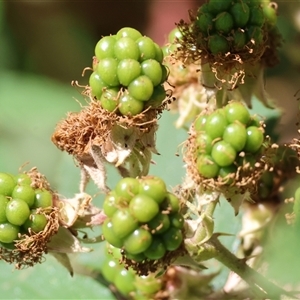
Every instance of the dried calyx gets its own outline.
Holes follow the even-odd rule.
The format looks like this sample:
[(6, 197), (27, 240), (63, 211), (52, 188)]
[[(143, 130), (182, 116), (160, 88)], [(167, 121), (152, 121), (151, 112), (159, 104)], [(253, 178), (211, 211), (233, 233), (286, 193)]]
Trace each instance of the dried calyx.
[(106, 184), (106, 179), (105, 162), (113, 164), (117, 167), (122, 176), (132, 176), (147, 175), (151, 159), (151, 153), (157, 153), (155, 146), (155, 133), (158, 127), (157, 120), (163, 109), (163, 107), (155, 109), (150, 108), (135, 116), (121, 116), (103, 109), (99, 101), (90, 98), (88, 105), (83, 107), (81, 111), (76, 113), (69, 113), (66, 119), (62, 120), (57, 126), (52, 138), (53, 143), (60, 149), (74, 156), (82, 170), (82, 177), (81, 192), (83, 192), (89, 178), (92, 178), (101, 190), (108, 191)]

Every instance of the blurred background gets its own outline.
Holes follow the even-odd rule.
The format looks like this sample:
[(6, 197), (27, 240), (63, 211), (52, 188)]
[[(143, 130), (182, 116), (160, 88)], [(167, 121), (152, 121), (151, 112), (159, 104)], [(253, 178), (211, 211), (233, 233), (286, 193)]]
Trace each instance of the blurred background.
[[(51, 142), (50, 138), (57, 122), (65, 116), (68, 111), (78, 111), (80, 108), (76, 100), (83, 100), (79, 90), (71, 86), (71, 80), (78, 80), (80, 84), (86, 84), (89, 76), (82, 77), (82, 72), (85, 67), (90, 67), (96, 43), (103, 36), (116, 33), (120, 28), (127, 26), (134, 27), (163, 46), (169, 32), (180, 19), (188, 20), (188, 9), (195, 10), (203, 1), (173, 1), (153, 0), (125, 1), (121, 0), (93, 1), (44, 1), (9, 0), (0, 2), (0, 171), (16, 174), (21, 166), (25, 165), (24, 169), (36, 166), (46, 176), (55, 190), (67, 197), (71, 197), (78, 191), (79, 171), (71, 157), (59, 151)], [(91, 278), (76, 274), (73, 279), (51, 256), (47, 256), (46, 262), (33, 268), (15, 272), (12, 266), (0, 262), (0, 299), (113, 299), (108, 289), (102, 287)], [(296, 136), (296, 126), (300, 93), (300, 2), (295, 1), (279, 1), (279, 26), (284, 38), (283, 46), (280, 52), (281, 61), (279, 65), (267, 71), (266, 88), (271, 97), (284, 112), (278, 128), (281, 141), (289, 141)], [(151, 167), (151, 174), (163, 176), (170, 188), (180, 182), (184, 175), (182, 158), (175, 155), (179, 150), (177, 146), (186, 139), (187, 133), (183, 130), (174, 131), (175, 116), (166, 111), (160, 121), (160, 129), (157, 135), (157, 146), (161, 155), (154, 157), (156, 164)], [(101, 246), (96, 246), (95, 251), (86, 255), (75, 256), (74, 260), (93, 268), (101, 265)], [(218, 225), (223, 231), (235, 233), (239, 228), (237, 223), (226, 221), (228, 213), (232, 217), (232, 211), (227, 206), (222, 208)], [(108, 179), (110, 187), (114, 185), (120, 178), (114, 169), (108, 167), (109, 173)], [(90, 194), (98, 194), (92, 183), (89, 188)], [(95, 201), (102, 201), (104, 195), (98, 195)], [(170, 132), (175, 133), (170, 140)]]
[(188, 20), (188, 10), (197, 7), (197, 1), (153, 1), (149, 0), (131, 1), (121, 1), (111, 0), (108, 1), (2, 1), (2, 30), (7, 43), (3, 50), (10, 52), (10, 56), (6, 57), (5, 62), (2, 58), (2, 63), (10, 68), (26, 71), (47, 76), (63, 82), (69, 82), (80, 75), (83, 68), (90, 65), (94, 47), (99, 39), (103, 36), (116, 33), (121, 27), (130, 26), (151, 37), (162, 45), (167, 34), (181, 18)]

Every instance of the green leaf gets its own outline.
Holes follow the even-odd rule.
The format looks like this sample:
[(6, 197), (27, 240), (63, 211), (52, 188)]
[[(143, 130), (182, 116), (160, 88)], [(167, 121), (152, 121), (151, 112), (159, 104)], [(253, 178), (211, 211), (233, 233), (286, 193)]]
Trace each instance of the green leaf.
[(0, 150), (1, 154), (0, 161), (1, 168), (3, 172), (17, 173), (18, 169), (27, 162), (29, 162), (29, 167), (38, 166), (39, 170), (47, 176), (54, 177), (55, 171), (57, 164), (62, 158), (62, 154), (52, 143), (50, 138), (58, 121), (70, 110), (78, 110), (80, 105), (71, 97), (77, 94), (76, 90), (66, 86), (66, 87), (44, 78), (29, 75), (25, 73), (4, 72), (6, 73), (0, 73), (0, 109), (1, 113), (0, 128)]
[[(0, 266), (1, 270), (0, 275), (0, 288), (1, 292), (0, 299), (104, 299), (106, 300), (115, 299), (111, 294), (109, 290), (98, 284), (93, 278), (76, 274), (72, 278), (67, 270), (48, 254), (46, 262), (24, 270), (16, 271), (13, 270), (13, 266), (0, 261)], [(98, 253), (99, 257), (102, 254)], [(98, 264), (97, 260), (95, 263)]]

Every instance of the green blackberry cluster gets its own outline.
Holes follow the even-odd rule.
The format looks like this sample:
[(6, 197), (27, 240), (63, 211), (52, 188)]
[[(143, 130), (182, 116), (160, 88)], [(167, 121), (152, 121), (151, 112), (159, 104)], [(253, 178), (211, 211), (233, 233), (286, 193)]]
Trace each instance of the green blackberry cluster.
[(257, 119), (255, 117), (251, 117), (246, 107), (240, 102), (231, 102), (223, 108), (218, 109), (209, 115), (202, 115), (195, 120), (194, 127), (196, 134), (196, 145), (197, 167), (199, 174), (205, 178), (217, 178), (219, 177), (228, 179), (228, 184), (232, 182), (228, 175), (236, 173), (238, 167), (248, 162), (252, 165), (256, 162), (255, 155), (259, 152), (264, 141), (264, 131)]
[(155, 295), (161, 288), (162, 284), (160, 279), (155, 277), (156, 274), (152, 273), (147, 276), (138, 276), (133, 269), (129, 268), (125, 268), (124, 264), (121, 263), (122, 256), (119, 249), (112, 246), (108, 244), (107, 249), (104, 260), (101, 267), (101, 272), (103, 276), (109, 283), (113, 284), (122, 295), (131, 299), (137, 299), (142, 300), (151, 299), (151, 296)]
[(164, 83), (167, 77), (167, 71), (165, 67), (162, 63), (163, 59), (163, 54), (162, 50), (153, 40), (148, 37), (144, 36), (137, 30), (129, 27), (126, 27), (119, 30), (116, 35), (106, 36), (100, 39), (95, 48), (95, 57), (93, 67), (94, 72), (90, 75), (89, 82), (92, 96), (97, 98), (101, 102), (101, 106), (108, 111), (112, 112), (115, 111), (122, 115), (131, 116), (139, 114), (146, 108), (150, 106), (156, 108), (161, 105), (166, 96), (165, 90), (162, 84)]
[(24, 173), (14, 176), (7, 173), (0, 173), (0, 241), (4, 247), (8, 247), (14, 243), (15, 241), (19, 239), (20, 234), (29, 234), (36, 233), (43, 231), (48, 221), (46, 215), (39, 212), (39, 208), (46, 208), (52, 206), (52, 195), (48, 190), (42, 189), (36, 189), (31, 186), (32, 182), (31, 177)]
[(276, 11), (268, 1), (264, 2), (255, 0), (210, 0), (200, 7), (195, 20), (195, 24), (200, 34), (199, 40), (201, 40), (200, 47), (214, 55), (221, 54), (225, 54), (228, 52), (235, 53), (245, 49), (249, 46), (248, 48), (258, 48), (263, 44), (265, 36), (265, 31), (271, 27), (275, 26), (277, 20)]
[(112, 246), (124, 249), (124, 254), (127, 259), (137, 262), (157, 260), (162, 259), (168, 251), (173, 251), (179, 248), (183, 240), (183, 232), (184, 219), (180, 212), (180, 201), (176, 196), (168, 192), (164, 181), (158, 177), (147, 176), (140, 179), (132, 178), (124, 178), (119, 181), (115, 189), (110, 192), (105, 199), (103, 208), (107, 218), (102, 228), (104, 237)]

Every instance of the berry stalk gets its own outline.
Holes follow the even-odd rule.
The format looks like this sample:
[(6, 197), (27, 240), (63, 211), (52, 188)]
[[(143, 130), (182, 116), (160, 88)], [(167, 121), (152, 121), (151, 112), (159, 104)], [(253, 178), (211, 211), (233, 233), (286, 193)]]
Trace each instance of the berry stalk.
[(241, 277), (257, 294), (257, 296), (265, 298), (276, 299), (282, 295), (286, 295), (291, 296), (291, 294), (268, 280), (262, 275), (255, 270), (248, 266), (245, 259), (239, 259), (224, 246), (218, 239), (218, 235), (214, 234), (211, 239), (202, 245), (202, 246), (206, 251), (211, 252), (215, 259), (216, 259), (231, 270)]

